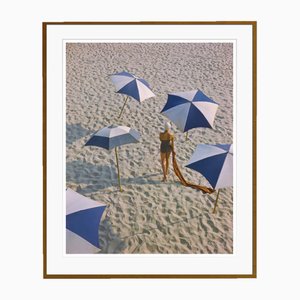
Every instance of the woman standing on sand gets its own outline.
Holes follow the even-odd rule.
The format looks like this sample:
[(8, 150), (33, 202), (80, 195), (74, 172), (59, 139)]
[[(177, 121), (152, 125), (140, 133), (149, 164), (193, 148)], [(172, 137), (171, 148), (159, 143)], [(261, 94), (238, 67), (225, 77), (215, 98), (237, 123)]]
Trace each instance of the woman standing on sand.
[(167, 180), (167, 176), (169, 172), (169, 158), (171, 153), (174, 148), (174, 136), (170, 131), (171, 126), (169, 123), (165, 123), (165, 131), (161, 133), (160, 134), (160, 139), (161, 143), (160, 147), (161, 161), (163, 172), (163, 180), (161, 181), (165, 181)]

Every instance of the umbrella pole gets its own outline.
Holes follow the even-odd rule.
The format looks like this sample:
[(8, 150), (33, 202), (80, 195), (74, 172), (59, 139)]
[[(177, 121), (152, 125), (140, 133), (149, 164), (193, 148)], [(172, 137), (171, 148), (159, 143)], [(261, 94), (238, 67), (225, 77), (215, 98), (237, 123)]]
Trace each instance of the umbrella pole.
[(125, 102), (118, 117), (119, 118), (120, 118), (124, 109), (128, 99), (128, 95), (125, 100)]
[(213, 210), (212, 214), (213, 213), (214, 214), (215, 213), (218, 201), (220, 190), (219, 188), (217, 195), (215, 203)]
[(117, 148), (116, 146), (115, 151), (116, 161), (118, 174), (118, 178), (119, 188), (122, 193), (122, 190), (120, 178), (119, 164), (118, 159), (118, 155)]
[(186, 133), (186, 139), (185, 139), (187, 142), (188, 138), (188, 130)]

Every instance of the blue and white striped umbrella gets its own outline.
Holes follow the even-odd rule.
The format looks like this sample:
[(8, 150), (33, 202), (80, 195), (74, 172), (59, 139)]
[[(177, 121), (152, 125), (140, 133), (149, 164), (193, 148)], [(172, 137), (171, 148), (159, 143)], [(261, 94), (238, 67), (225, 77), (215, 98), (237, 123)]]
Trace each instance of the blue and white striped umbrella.
[(85, 146), (95, 146), (103, 148), (110, 150), (116, 147), (126, 144), (133, 143), (137, 143), (140, 137), (140, 135), (137, 131), (130, 128), (126, 126), (120, 126), (113, 125), (106, 127), (99, 130), (86, 142)]
[(141, 102), (148, 98), (155, 97), (155, 95), (150, 88), (149, 84), (143, 79), (135, 76), (127, 72), (124, 71), (122, 72), (111, 75), (111, 79), (116, 88), (116, 92), (119, 93), (127, 95), (123, 106), (118, 117), (119, 119), (121, 116), (123, 111), (126, 104), (128, 100), (129, 95), (130, 96), (139, 102)]
[(218, 201), (220, 190), (220, 188), (228, 187), (233, 185), (233, 144), (218, 144), (214, 145), (206, 144), (199, 144), (196, 149), (186, 166), (187, 167), (197, 171), (203, 175), (214, 189), (218, 189), (217, 195), (213, 211), (215, 213)]
[(197, 147), (189, 161), (186, 166), (187, 167), (197, 171), (203, 175), (214, 189), (218, 189), (227, 187), (232, 186), (233, 182), (233, 144), (218, 144), (214, 145), (208, 144), (201, 144), (197, 146)]
[(98, 253), (100, 249), (99, 240), (99, 224), (105, 209), (106, 205), (90, 199), (68, 188), (66, 192), (66, 253), (71, 254)]
[(118, 179), (120, 191), (122, 191), (120, 177), (119, 165), (117, 148), (122, 145), (133, 143), (137, 143), (140, 139), (140, 135), (137, 131), (125, 126), (120, 126), (112, 125), (101, 129), (98, 131), (86, 142), (85, 146), (95, 146), (107, 149), (108, 150), (115, 149), (116, 162), (118, 173)]
[(150, 88), (149, 84), (143, 79), (135, 76), (127, 72), (124, 71), (122, 72), (111, 75), (111, 79), (114, 84), (116, 88), (116, 92), (119, 93), (128, 95), (140, 102), (144, 101), (146, 99), (153, 97), (155, 97), (155, 95)]
[(217, 103), (208, 97), (202, 92), (199, 90), (191, 90), (193, 91), (180, 92), (169, 94), (168, 95), (167, 103), (162, 110), (161, 113), (167, 117), (178, 127), (180, 131), (185, 132), (193, 128), (204, 127), (209, 128), (213, 128), (213, 124), (218, 107)]

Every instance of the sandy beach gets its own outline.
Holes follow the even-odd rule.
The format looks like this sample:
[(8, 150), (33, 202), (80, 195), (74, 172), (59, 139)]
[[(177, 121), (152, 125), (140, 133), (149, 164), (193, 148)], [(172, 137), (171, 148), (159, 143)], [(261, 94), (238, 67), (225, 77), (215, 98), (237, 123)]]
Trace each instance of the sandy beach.
[[(84, 196), (109, 205), (109, 216), (102, 220), (99, 229), (101, 253), (152, 254), (175, 254), (202, 253), (227, 254), (233, 253), (233, 188), (225, 188), (220, 191), (219, 203), (216, 213), (212, 214), (216, 193), (206, 195), (198, 191), (180, 184), (172, 169), (167, 182), (162, 182), (162, 173), (159, 146), (159, 132), (163, 131), (166, 119), (160, 112), (167, 101), (167, 93), (199, 89), (219, 104), (215, 122), (215, 129), (199, 128), (190, 130), (188, 139), (172, 124), (172, 130), (176, 136), (175, 145), (178, 163), (184, 176), (191, 182), (209, 186), (208, 182), (201, 174), (184, 167), (199, 143), (233, 143), (233, 48), (231, 43), (187, 43), (181, 44), (167, 43), (68, 43), (66, 50), (66, 185)], [(85, 143), (95, 131), (112, 124), (128, 126), (138, 131), (141, 135), (140, 143), (124, 145), (119, 150), (121, 181), (124, 191), (119, 193), (114, 151), (93, 147), (84, 147)], [(142, 103), (130, 98), (120, 119), (118, 115), (124, 103), (124, 96), (115, 92), (114, 86), (108, 75), (124, 70), (144, 79), (149, 83), (156, 97), (148, 99)]]

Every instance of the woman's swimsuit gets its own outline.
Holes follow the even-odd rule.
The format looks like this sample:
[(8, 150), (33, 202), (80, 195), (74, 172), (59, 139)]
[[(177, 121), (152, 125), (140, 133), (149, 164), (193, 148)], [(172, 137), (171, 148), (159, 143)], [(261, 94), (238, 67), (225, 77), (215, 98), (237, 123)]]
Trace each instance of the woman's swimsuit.
[(168, 153), (172, 151), (172, 147), (170, 143), (170, 140), (163, 140), (161, 141), (160, 152), (163, 153)]
[(164, 132), (165, 133), (161, 133), (160, 136), (161, 143), (160, 150), (161, 153), (170, 153), (172, 150), (172, 145), (173, 135), (172, 135), (168, 133)]

